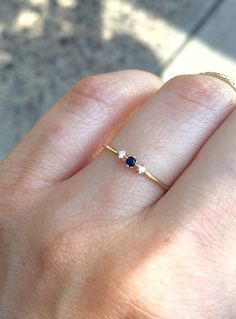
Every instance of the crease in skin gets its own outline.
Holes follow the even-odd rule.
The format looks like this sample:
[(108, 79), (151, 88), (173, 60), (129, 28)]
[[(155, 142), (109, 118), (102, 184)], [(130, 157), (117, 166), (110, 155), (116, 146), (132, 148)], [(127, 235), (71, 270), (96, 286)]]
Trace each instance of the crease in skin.
[[(128, 313), (132, 312), (134, 315), (134, 319), (137, 316), (141, 315), (141, 318), (150, 319), (157, 319), (157, 314), (155, 313), (151, 313), (150, 311), (143, 309), (146, 307), (141, 307), (141, 304), (139, 307), (138, 303), (141, 298), (141, 296), (136, 296), (137, 302), (131, 300), (131, 297), (129, 297), (127, 293), (123, 292), (123, 291), (119, 286), (118, 288), (118, 293), (122, 298), (122, 299), (129, 310), (127, 311)], [(158, 319), (161, 319), (160, 315), (158, 315)], [(134, 298), (134, 296), (132, 296), (133, 300)]]
[(213, 77), (214, 77), (226, 83), (227, 84), (236, 92), (236, 86), (235, 82), (231, 79), (230, 78), (230, 77), (224, 74), (215, 72), (203, 72), (199, 74), (202, 75), (207, 75)]

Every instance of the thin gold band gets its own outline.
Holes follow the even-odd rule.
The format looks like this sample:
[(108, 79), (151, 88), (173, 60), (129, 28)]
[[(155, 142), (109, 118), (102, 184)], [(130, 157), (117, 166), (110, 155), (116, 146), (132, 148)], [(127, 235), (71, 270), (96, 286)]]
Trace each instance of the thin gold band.
[(202, 72), (204, 73), (200, 73), (200, 75), (206, 75), (211, 76), (223, 81), (228, 84), (232, 88), (236, 91), (236, 85), (232, 79), (231, 79), (227, 76), (221, 73), (213, 72)]
[[(132, 167), (136, 167), (140, 174), (146, 175), (146, 176), (167, 191), (170, 187), (151, 174), (149, 171), (147, 171), (144, 165), (138, 163), (134, 157), (127, 156), (126, 151), (124, 150), (119, 151), (109, 145), (105, 144), (104, 143), (104, 148), (116, 155), (119, 158), (126, 161), (131, 158), (133, 159)], [(211, 76), (223, 81), (236, 91), (236, 85), (230, 78), (225, 75), (221, 73), (213, 72), (203, 72), (205, 73), (200, 73), (200, 75), (206, 75)], [(130, 167), (132, 166), (128, 165), (126, 165)]]
[[(134, 157), (127, 156), (126, 151), (123, 150), (119, 151), (112, 147), (106, 144), (103, 144), (104, 148), (118, 156), (120, 159), (127, 160), (131, 158), (134, 162), (132, 166), (136, 167), (139, 172), (139, 174), (141, 174), (145, 175), (149, 178), (167, 191), (170, 187), (151, 174), (149, 171), (147, 171), (144, 165), (137, 162), (135, 162), (135, 159)], [(129, 166), (128, 164), (127, 166)]]

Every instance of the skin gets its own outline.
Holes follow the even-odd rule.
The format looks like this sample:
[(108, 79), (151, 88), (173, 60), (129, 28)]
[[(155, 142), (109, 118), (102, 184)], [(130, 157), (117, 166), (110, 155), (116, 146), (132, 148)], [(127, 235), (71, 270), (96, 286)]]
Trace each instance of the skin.
[[(236, 150), (236, 114), (234, 108), (236, 101), (235, 91), (223, 81), (204, 75), (191, 75), (179, 76), (164, 84), (154, 75), (142, 71), (130, 70), (88, 77), (76, 84), (40, 121), (0, 166), (0, 319), (111, 319), (170, 319), (213, 319), (217, 318), (232, 319), (236, 317)], [(163, 189), (148, 179), (125, 167), (114, 155), (103, 149), (103, 143), (109, 143), (119, 149), (125, 149), (144, 163), (153, 174), (170, 186), (170, 190), (165, 193)]]

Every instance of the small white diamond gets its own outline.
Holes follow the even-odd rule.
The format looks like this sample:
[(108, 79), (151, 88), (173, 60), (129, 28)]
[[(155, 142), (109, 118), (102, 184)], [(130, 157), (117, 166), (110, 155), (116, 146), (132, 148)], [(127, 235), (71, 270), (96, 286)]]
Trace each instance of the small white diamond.
[(144, 165), (142, 164), (138, 166), (138, 173), (140, 174), (144, 174), (146, 171), (146, 169)]
[(124, 159), (126, 155), (126, 151), (124, 150), (119, 150), (118, 152), (118, 156), (120, 159)]

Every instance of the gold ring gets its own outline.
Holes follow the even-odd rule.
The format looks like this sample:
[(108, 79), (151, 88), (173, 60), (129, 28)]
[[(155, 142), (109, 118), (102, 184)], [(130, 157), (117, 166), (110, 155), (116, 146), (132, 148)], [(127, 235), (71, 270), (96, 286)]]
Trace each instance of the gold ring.
[(160, 186), (167, 191), (170, 187), (151, 174), (146, 168), (144, 165), (139, 163), (134, 156), (128, 156), (126, 151), (124, 150), (117, 150), (114, 148), (108, 145), (104, 145), (106, 144), (102, 145), (109, 151), (113, 153), (118, 156), (118, 158), (125, 162), (127, 166), (127, 167), (131, 168), (136, 167), (138, 173), (141, 174), (145, 175)]
[(229, 85), (236, 91), (236, 85), (233, 80), (229, 78), (229, 77), (221, 73), (213, 72), (202, 72), (204, 73), (200, 73), (200, 75), (206, 75), (211, 76), (223, 81)]

